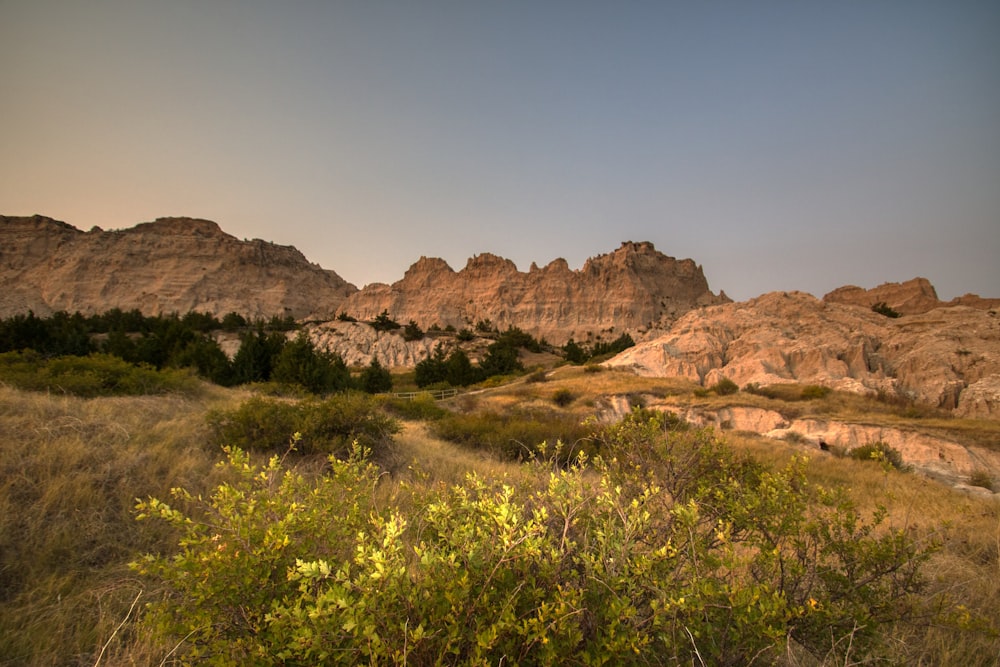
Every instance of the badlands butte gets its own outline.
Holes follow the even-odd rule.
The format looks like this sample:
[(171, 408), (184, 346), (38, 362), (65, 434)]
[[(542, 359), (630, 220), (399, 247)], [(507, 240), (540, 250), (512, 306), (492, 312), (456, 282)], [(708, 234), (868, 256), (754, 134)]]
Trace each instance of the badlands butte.
[[(31, 312), (43, 316), (58, 311), (97, 313), (113, 308), (138, 309), (147, 314), (199, 311), (221, 316), (233, 311), (254, 319), (289, 315), (304, 322), (315, 343), (338, 353), (350, 364), (367, 364), (373, 356), (388, 367), (414, 366), (439, 344), (455, 345), (454, 337), (434, 336), (407, 342), (396, 332), (377, 332), (363, 323), (384, 312), (398, 323), (416, 322), (422, 329), (471, 328), (483, 320), (502, 330), (514, 326), (550, 343), (609, 341), (627, 332), (638, 344), (604, 364), (648, 376), (680, 376), (709, 387), (725, 377), (741, 386), (789, 383), (813, 384), (851, 392), (897, 396), (966, 417), (1000, 420), (1000, 299), (968, 295), (943, 303), (928, 280), (918, 278), (868, 289), (847, 285), (820, 298), (803, 292), (774, 292), (743, 302), (733, 302), (722, 292), (712, 292), (700, 266), (693, 260), (668, 257), (646, 242), (625, 242), (611, 252), (593, 257), (576, 271), (562, 259), (522, 272), (510, 261), (488, 253), (476, 255), (458, 272), (441, 259), (420, 257), (396, 283), (355, 287), (333, 272), (308, 261), (297, 249), (257, 239), (244, 241), (227, 234), (213, 221), (185, 218), (163, 218), (120, 231), (82, 230), (49, 218), (0, 216), (0, 317)], [(898, 318), (872, 311), (875, 304), (885, 304)], [(359, 322), (339, 320), (344, 313)]]

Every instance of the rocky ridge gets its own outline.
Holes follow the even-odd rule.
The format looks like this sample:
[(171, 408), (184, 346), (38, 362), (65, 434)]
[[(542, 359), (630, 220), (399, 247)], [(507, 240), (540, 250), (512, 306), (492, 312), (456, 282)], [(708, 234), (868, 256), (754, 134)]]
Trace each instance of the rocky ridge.
[(512, 261), (485, 252), (470, 259), (464, 268), (456, 272), (442, 259), (421, 257), (397, 283), (370, 285), (346, 299), (341, 308), (349, 315), (366, 321), (385, 311), (396, 322), (414, 321), (424, 328), (432, 326), (463, 328), (487, 320), (502, 330), (514, 325), (537, 337), (559, 345), (571, 338), (581, 341), (616, 332), (628, 331), (639, 338), (645, 331), (666, 326), (694, 308), (728, 302), (724, 293), (712, 294), (700, 266), (690, 259), (678, 260), (658, 252), (651, 243), (624, 242), (616, 251), (588, 259), (581, 270), (572, 270), (564, 259), (556, 259), (541, 269), (533, 263), (528, 272), (520, 272)]
[(802, 292), (775, 292), (744, 302), (714, 306), (684, 315), (663, 335), (639, 344), (605, 363), (610, 366), (630, 368), (641, 375), (686, 377), (709, 387), (725, 377), (742, 387), (752, 382), (762, 385), (789, 383), (816, 384), (847, 391), (903, 397), (970, 417), (1000, 418), (1000, 322), (996, 311), (960, 306), (943, 307), (893, 319), (856, 306), (819, 300)]
[(118, 307), (124, 310), (138, 309), (147, 315), (193, 311), (208, 312), (220, 316), (233, 311), (252, 318), (290, 315), (297, 318), (335, 313), (342, 300), (358, 290), (334, 273), (309, 262), (297, 249), (260, 240), (241, 241), (223, 232), (215, 222), (189, 218), (163, 218), (120, 231), (104, 231), (97, 227), (87, 232), (44, 216), (20, 217), (0, 216), (0, 317), (31, 311), (43, 317), (59, 310), (92, 314)]
[(983, 298), (974, 294), (967, 294), (947, 302), (939, 300), (935, 288), (926, 278), (918, 277), (902, 283), (885, 283), (871, 289), (866, 289), (856, 286), (844, 286), (831, 291), (822, 298), (824, 302), (852, 305), (870, 309), (877, 304), (884, 304), (901, 315), (920, 314), (940, 307), (961, 305), (985, 310), (1000, 309), (1000, 299)]

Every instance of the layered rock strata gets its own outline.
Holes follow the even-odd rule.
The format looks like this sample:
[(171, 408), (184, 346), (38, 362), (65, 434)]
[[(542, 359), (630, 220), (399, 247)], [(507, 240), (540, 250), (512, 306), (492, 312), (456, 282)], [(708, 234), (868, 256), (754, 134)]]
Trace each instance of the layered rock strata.
[(335, 313), (342, 300), (358, 290), (334, 273), (309, 262), (297, 249), (260, 240), (241, 241), (223, 232), (215, 222), (188, 218), (163, 218), (120, 231), (104, 231), (96, 227), (88, 232), (43, 216), (23, 217), (0, 216), (0, 317), (31, 311), (42, 317), (60, 310), (88, 314), (104, 312), (112, 308), (137, 309), (148, 315), (197, 311), (221, 315), (234, 311), (250, 318), (292, 315), (297, 318)]
[(589, 259), (580, 270), (572, 270), (564, 259), (558, 259), (541, 268), (533, 264), (528, 272), (520, 272), (512, 261), (487, 253), (472, 257), (461, 271), (454, 271), (444, 260), (424, 257), (410, 267), (397, 283), (369, 285), (343, 302), (343, 311), (365, 321), (385, 311), (396, 322), (414, 321), (424, 328), (432, 326), (463, 328), (488, 320), (501, 330), (514, 325), (537, 337), (558, 345), (571, 338), (581, 341), (628, 332), (638, 336), (652, 328), (665, 326), (695, 308), (730, 301), (724, 293), (712, 294), (700, 266), (690, 259), (678, 260), (656, 251), (652, 244), (626, 242), (613, 252)]
[(893, 319), (855, 306), (821, 301), (802, 292), (775, 292), (744, 302), (715, 306), (685, 315), (660, 337), (638, 344), (606, 363), (613, 367), (628, 367), (643, 375), (686, 377), (709, 387), (725, 377), (742, 387), (751, 382), (763, 385), (797, 382), (862, 393), (880, 392), (955, 411), (961, 415), (1000, 419), (1000, 321), (996, 313), (958, 305)]

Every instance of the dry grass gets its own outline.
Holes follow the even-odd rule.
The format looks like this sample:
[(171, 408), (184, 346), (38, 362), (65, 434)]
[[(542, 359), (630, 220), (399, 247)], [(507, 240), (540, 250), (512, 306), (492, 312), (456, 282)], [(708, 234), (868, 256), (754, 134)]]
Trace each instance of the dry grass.
[[(135, 620), (151, 594), (125, 567), (140, 552), (170, 549), (173, 537), (153, 522), (134, 522), (134, 499), (151, 495), (166, 499), (170, 487), (183, 486), (196, 493), (217, 483), (213, 465), (221, 455), (205, 447), (207, 410), (234, 407), (248, 396), (245, 392), (206, 387), (194, 396), (85, 399), (23, 392), (0, 386), (0, 665), (94, 665), (156, 665), (170, 650), (139, 635)], [(845, 486), (866, 513), (883, 504), (891, 508), (889, 524), (941, 545), (926, 570), (930, 592), (945, 592), (973, 616), (1000, 619), (1000, 505), (995, 498), (964, 494), (922, 477), (813, 452), (806, 473), (815, 484)], [(897, 424), (964, 434), (969, 441), (997, 442), (1000, 424), (929, 417), (908, 420), (890, 405), (865, 413), (866, 399), (833, 394), (824, 398), (786, 403), (741, 392), (735, 396), (697, 398), (689, 381), (637, 377), (622, 371), (589, 372), (577, 367), (554, 368), (546, 382), (519, 383), (462, 396), (449, 403), (464, 412), (541, 409), (584, 419), (593, 414), (596, 399), (603, 395), (651, 396), (663, 402), (748, 405)], [(535, 484), (532, 469), (432, 438), (423, 422), (407, 422), (397, 439), (402, 464), (379, 492), (394, 502), (410, 502), (427, 489), (461, 483), (468, 471), (523, 487)], [(969, 623), (964, 631), (940, 626), (898, 628), (897, 639), (920, 664), (997, 665), (1000, 651), (998, 636)], [(768, 463), (781, 467), (803, 450), (791, 444), (729, 432), (726, 441)], [(564, 408), (555, 404), (552, 396), (563, 389), (576, 398)]]
[[(127, 563), (143, 550), (158, 549), (167, 537), (160, 531), (145, 531), (136, 524), (132, 510), (136, 498), (150, 495), (165, 496), (172, 485), (200, 489), (211, 483), (212, 463), (218, 457), (204, 448), (204, 406), (230, 396), (208, 390), (197, 398), (173, 396), (160, 397), (83, 399), (22, 392), (0, 386), (0, 592), (0, 664), (90, 664), (143, 589), (127, 570)], [(109, 647), (104, 656), (114, 655), (116, 649)]]

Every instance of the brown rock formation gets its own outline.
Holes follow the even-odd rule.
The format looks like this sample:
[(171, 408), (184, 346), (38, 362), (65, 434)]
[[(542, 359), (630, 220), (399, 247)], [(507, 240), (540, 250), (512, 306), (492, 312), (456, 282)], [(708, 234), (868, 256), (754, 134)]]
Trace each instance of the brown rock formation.
[(870, 309), (874, 305), (882, 303), (901, 315), (920, 314), (947, 305), (963, 305), (984, 310), (997, 309), (1000, 304), (1000, 299), (986, 299), (973, 294), (968, 294), (948, 302), (943, 302), (939, 300), (935, 289), (927, 279), (918, 277), (902, 283), (886, 283), (868, 290), (855, 286), (846, 286), (835, 289), (823, 297), (823, 301), (830, 303), (838, 303), (858, 306)]
[(487, 319), (502, 330), (512, 325), (558, 345), (571, 338), (581, 340), (615, 331), (637, 331), (668, 324), (693, 308), (730, 301), (722, 292), (717, 296), (710, 291), (701, 268), (690, 259), (678, 260), (657, 252), (651, 243), (624, 243), (616, 251), (589, 259), (581, 270), (571, 270), (565, 260), (557, 259), (541, 269), (533, 264), (529, 272), (519, 272), (513, 262), (488, 253), (472, 257), (461, 271), (456, 272), (442, 259), (424, 257), (410, 267), (401, 280), (391, 285), (370, 285), (348, 298), (341, 308), (358, 319), (369, 320), (385, 310), (397, 322), (415, 321), (424, 328), (435, 325), (463, 328)]
[(894, 319), (848, 305), (818, 300), (809, 294), (775, 292), (744, 302), (715, 306), (685, 315), (664, 335), (633, 347), (606, 363), (611, 366), (629, 367), (646, 376), (683, 376), (710, 386), (725, 376), (742, 387), (748, 383), (771, 384), (791, 382), (823, 385), (842, 390), (899, 394), (933, 406), (956, 410), (960, 414), (997, 418), (1000, 414), (1000, 321), (996, 313), (957, 305)]
[(188, 218), (163, 218), (125, 230), (104, 232), (97, 227), (85, 233), (70, 225), (40, 216), (26, 217), (0, 216), (0, 316), (6, 317), (31, 310), (42, 317), (59, 310), (99, 313), (113, 308), (138, 309), (147, 314), (198, 311), (222, 315), (234, 311), (249, 317), (330, 315), (355, 288), (335, 274), (307, 261), (297, 249), (259, 240), (241, 241), (223, 232), (215, 222)]

